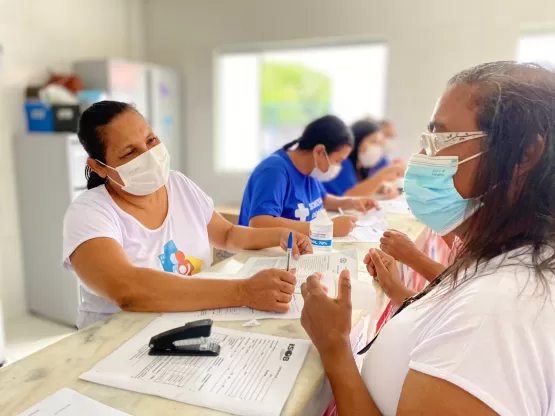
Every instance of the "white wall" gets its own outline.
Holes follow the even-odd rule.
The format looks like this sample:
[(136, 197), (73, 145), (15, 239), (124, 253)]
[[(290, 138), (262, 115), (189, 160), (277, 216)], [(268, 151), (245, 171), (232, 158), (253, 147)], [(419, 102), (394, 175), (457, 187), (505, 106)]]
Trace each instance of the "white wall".
[[(25, 311), (24, 283), (20, 245), (19, 224), (12, 153), (12, 141), (15, 133), (24, 130), (23, 105), (24, 88), (31, 82), (44, 81), (48, 70), (69, 71), (73, 61), (87, 58), (118, 57), (140, 59), (143, 54), (143, 3), (139, 0), (0, 0), (0, 42), (4, 50), (3, 64), (0, 68), (0, 294), (4, 308), (5, 317), (17, 316)], [(36, 213), (40, 216), (40, 206)]]
[(213, 85), (213, 56), (221, 46), (345, 38), (387, 39), (390, 47), (387, 95), (387, 116), (398, 124), (399, 135), (405, 140), (405, 157), (417, 147), (419, 133), (424, 130), (436, 100), (448, 78), (460, 69), (486, 61), (516, 58), (517, 40), (522, 29), (539, 27), (555, 23), (555, 0), (279, 0), (146, 0), (146, 52), (148, 59), (179, 68), (182, 72), (185, 87), (183, 123), (185, 144), (182, 157), (185, 172), (219, 203), (240, 201), (247, 176), (240, 174), (215, 175), (213, 167), (214, 163), (213, 111), (215, 107)]

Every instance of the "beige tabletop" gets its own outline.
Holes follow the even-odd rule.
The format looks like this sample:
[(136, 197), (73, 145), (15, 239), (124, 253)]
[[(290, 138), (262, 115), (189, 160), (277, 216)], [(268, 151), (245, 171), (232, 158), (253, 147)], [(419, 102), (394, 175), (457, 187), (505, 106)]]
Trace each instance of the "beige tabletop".
[[(64, 387), (70, 388), (107, 405), (133, 415), (172, 415), (213, 416), (226, 414), (221, 412), (156, 397), (100, 385), (79, 380), (79, 376), (88, 370), (149, 324), (158, 314), (122, 312), (78, 332), (26, 358), (0, 370), (0, 416), (16, 415)], [(312, 346), (281, 415), (321, 415), (332, 397), (317, 351)], [(308, 338), (298, 320), (276, 320), (262, 320), (260, 326), (252, 328), (241, 327), (242, 322), (217, 322), (215, 325), (234, 329), (294, 338)], [(278, 248), (254, 252), (243, 252), (213, 267), (210, 271), (234, 273), (250, 256), (271, 255), (279, 253)], [(413, 217), (394, 215), (389, 218), (390, 226), (406, 233), (414, 239), (423, 228)], [(355, 248), (359, 256), (359, 278), (370, 279), (362, 263), (363, 255), (377, 244), (347, 243), (334, 244), (334, 250)], [(358, 311), (353, 314), (353, 322), (359, 322), (364, 312)], [(376, 316), (379, 312), (379, 307), (371, 314)]]

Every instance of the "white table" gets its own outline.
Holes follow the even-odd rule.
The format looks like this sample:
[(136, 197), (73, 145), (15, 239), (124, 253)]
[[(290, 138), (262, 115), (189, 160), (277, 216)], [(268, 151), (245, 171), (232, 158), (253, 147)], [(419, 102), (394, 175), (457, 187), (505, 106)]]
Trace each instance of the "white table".
[[(70, 336), (20, 361), (0, 370), (0, 415), (16, 415), (64, 387), (68, 387), (105, 404), (133, 415), (167, 415), (216, 416), (224, 413), (138, 393), (113, 388), (79, 380), (80, 375), (91, 368), (151, 322), (158, 314), (122, 312)], [(321, 416), (332, 397), (317, 351), (312, 346), (281, 415), (310, 415)], [(241, 326), (242, 322), (216, 322), (217, 326), (293, 338), (308, 338), (298, 320), (262, 320), (260, 326), (248, 329)], [(278, 248), (254, 252), (243, 252), (213, 267), (210, 271), (219, 272), (233, 271), (253, 255), (276, 255)], [(390, 226), (406, 233), (414, 239), (423, 227), (413, 218), (406, 216), (390, 216)], [(359, 256), (359, 278), (369, 278), (361, 260), (368, 250), (377, 244), (342, 243), (334, 245), (335, 250), (356, 248)], [(353, 313), (353, 323), (358, 322), (364, 314), (360, 311)], [(379, 314), (379, 309), (372, 314)]]

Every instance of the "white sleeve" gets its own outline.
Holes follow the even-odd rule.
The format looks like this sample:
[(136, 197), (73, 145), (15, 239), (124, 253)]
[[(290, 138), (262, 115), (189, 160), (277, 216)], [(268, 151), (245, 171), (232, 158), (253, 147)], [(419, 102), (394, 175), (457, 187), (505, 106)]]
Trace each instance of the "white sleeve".
[(411, 352), (409, 367), (414, 370), (452, 383), (480, 400), (501, 415), (542, 414), (531, 411), (530, 404), (525, 397), (530, 391), (535, 398), (534, 388), (542, 392), (542, 385), (533, 385), (538, 381), (533, 369), (539, 363), (532, 363), (527, 358), (537, 347), (530, 332), (516, 314), (496, 304), (496, 299), (490, 296), (489, 302), (472, 302), (469, 294), (463, 294), (456, 301), (450, 302), (430, 320), (417, 340), (415, 348)]
[(185, 186), (194, 199), (203, 214), (207, 226), (211, 220), (212, 216), (214, 212), (214, 205), (213, 200), (200, 189), (195, 183), (180, 172), (176, 172), (180, 178), (184, 183)]
[(121, 244), (121, 230), (114, 218), (105, 208), (91, 201), (82, 201), (76, 200), (68, 209), (64, 218), (63, 235), (63, 264), (66, 269), (73, 270), (70, 261), (70, 257), (77, 248), (86, 241), (96, 238), (111, 238), (117, 241)]

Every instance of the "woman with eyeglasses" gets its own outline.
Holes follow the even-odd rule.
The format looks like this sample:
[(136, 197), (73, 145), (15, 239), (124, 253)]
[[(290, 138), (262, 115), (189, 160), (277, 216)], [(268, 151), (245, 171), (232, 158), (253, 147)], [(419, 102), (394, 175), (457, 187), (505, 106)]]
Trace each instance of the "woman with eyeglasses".
[[(535, 65), (510, 62), (493, 62), (463, 71), (451, 79), (434, 112), (429, 133), (422, 135), (423, 152), (410, 157), (405, 178), (407, 203), (416, 217), (439, 234), (453, 233), (460, 239), (454, 262), (423, 291), (405, 301), (397, 313), (362, 352), (366, 354), (360, 375), (355, 363), (349, 342), (351, 322), (350, 282), (348, 272), (341, 273), (337, 300), (328, 298), (315, 274), (301, 287), (305, 303), (301, 321), (320, 353), (326, 373), (329, 378), (340, 415), (519, 415), (555, 415), (555, 305), (552, 297), (555, 287), (555, 74)], [(382, 251), (372, 249), (364, 261), (382, 284), (399, 279), (397, 268)]]

